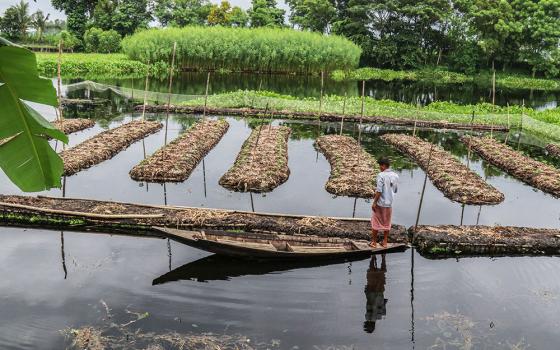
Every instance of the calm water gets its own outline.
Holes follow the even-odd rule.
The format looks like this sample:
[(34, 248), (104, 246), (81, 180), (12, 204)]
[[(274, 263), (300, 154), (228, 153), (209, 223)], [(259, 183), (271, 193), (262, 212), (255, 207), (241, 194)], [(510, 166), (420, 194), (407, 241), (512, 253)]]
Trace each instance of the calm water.
[[(560, 260), (556, 257), (477, 258), (438, 260), (426, 260), (411, 250), (378, 258), (320, 266), (249, 264), (221, 259), (167, 240), (86, 233), (0, 228), (0, 325), (0, 349), (62, 349), (71, 344), (63, 334), (64, 329), (91, 326), (103, 331), (116, 348), (147, 348), (154, 340), (175, 332), (186, 337), (212, 333), (211, 337), (247, 336), (255, 348), (314, 349), (557, 349), (560, 305)], [(163, 145), (163, 130), (136, 143), (113, 158), (67, 179), (67, 196), (156, 204), (169, 204), (316, 215), (369, 217), (370, 205), (367, 200), (332, 196), (323, 189), (330, 172), (329, 163), (312, 145), (318, 134), (338, 133), (338, 124), (274, 120), (274, 124), (286, 124), (294, 130), (288, 144), (290, 180), (266, 195), (231, 192), (219, 186), (218, 179), (228, 170), (254, 124), (248, 119), (227, 118), (231, 129), (185, 182), (178, 184), (149, 184), (132, 181), (127, 172), (142, 159)], [(420, 224), (493, 224), (559, 228), (560, 224), (560, 201), (532, 188), (472, 155), (467, 161), (467, 151), (455, 132), (421, 131), (420, 136), (440, 144), (505, 194), (505, 202), (495, 206), (462, 206), (447, 199), (428, 181)], [(395, 222), (408, 226), (414, 223), (425, 172), (379, 139), (386, 132), (412, 132), (408, 129), (368, 126), (363, 129), (363, 145), (374, 156), (390, 155), (402, 181), (395, 207)], [(75, 113), (98, 116), (96, 127), (70, 136), (72, 146), (102, 131), (140, 116), (124, 112), (127, 102), (114, 97), (110, 110), (80, 110)], [(560, 167), (560, 163), (546, 156), (535, 139), (510, 134), (509, 143), (532, 156)], [(173, 139), (195, 122), (198, 117), (171, 115), (169, 122), (169, 138)], [(21, 193), (0, 174), (0, 193)], [(344, 134), (357, 136), (357, 125), (345, 122)], [(164, 120), (164, 116), (151, 114), (148, 118)], [(61, 196), (58, 189), (43, 194)], [(53, 110), (44, 110), (53, 119)]]
[[(220, 336), (240, 334), (250, 338), (253, 345), (260, 343), (273, 344), (268, 348), (289, 349), (557, 349), (560, 305), (560, 259), (555, 257), (479, 258), (439, 260), (427, 260), (411, 251), (387, 255), (383, 265), (383, 258), (304, 268), (267, 265), (250, 266), (209, 256), (203, 252), (166, 240), (79, 233), (3, 228), (1, 232), (0, 259), (1, 312), (0, 349), (61, 349), (69, 344), (59, 330), (91, 326), (110, 331), (112, 322), (129, 335), (129, 342), (147, 333), (165, 334), (173, 331), (185, 336), (212, 333)], [(123, 325), (139, 318), (135, 314), (148, 316), (127, 326)], [(117, 343), (126, 343), (125, 338), (118, 338)]]
[[(367, 81), (366, 86), (366, 94), (377, 99), (389, 99), (414, 104), (418, 102), (425, 105), (435, 101), (452, 101), (459, 104), (469, 104), (481, 102), (492, 102), (492, 93), (490, 85), (486, 87), (470, 84), (439, 85), (434, 83), (397, 81), (390, 82), (378, 81)], [(241, 89), (254, 90), (260, 89), (300, 97), (320, 97), (321, 83), (320, 77), (316, 76), (264, 75), (242, 74), (212, 74), (208, 93), (213, 94), (234, 91)], [(504, 106), (508, 103), (521, 105), (524, 101), (526, 105), (539, 109), (555, 108), (560, 100), (560, 91), (544, 91), (525, 89), (514, 89), (496, 88), (496, 104)], [(180, 77), (175, 79), (172, 91), (177, 94), (194, 95), (204, 95), (207, 77), (205, 73), (185, 73)], [(326, 77), (324, 84), (324, 93), (330, 95), (338, 95), (359, 96), (361, 92), (361, 82), (336, 82)], [(139, 89), (139, 92), (144, 89), (144, 79), (107, 79), (98, 81), (107, 84)], [(168, 81), (152, 79), (149, 83), (148, 91), (168, 92)]]

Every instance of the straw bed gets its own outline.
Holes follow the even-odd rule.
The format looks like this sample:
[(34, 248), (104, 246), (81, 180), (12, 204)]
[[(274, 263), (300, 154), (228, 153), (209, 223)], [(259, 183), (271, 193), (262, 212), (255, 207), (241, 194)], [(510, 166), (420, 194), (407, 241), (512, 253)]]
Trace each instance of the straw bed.
[[(496, 189), (487, 183), (477, 174), (461, 163), (451, 154), (440, 147), (413, 136), (401, 134), (387, 134), (380, 137), (386, 142), (390, 144), (406, 155), (414, 160), (426, 172), (433, 183), (447, 198), (461, 203), (478, 205), (497, 204), (504, 200), (504, 195)], [(432, 153), (430, 158), (430, 148)]]
[(372, 198), (375, 192), (375, 179), (378, 172), (375, 159), (364, 149), (352, 137), (339, 135), (327, 135), (318, 138), (316, 144), (320, 151), (325, 155), (331, 166), (331, 173), (328, 181), (325, 187), (328, 192), (336, 195), (363, 198)]
[(551, 155), (557, 158), (560, 158), (560, 146), (555, 144), (548, 144), (545, 149)]
[(223, 187), (236, 191), (267, 192), (272, 190), (287, 180), (290, 173), (288, 166), (287, 142), (291, 131), (289, 127), (279, 126), (274, 127), (261, 125), (255, 129), (244, 143), (233, 166), (222, 177), (219, 182)]
[(69, 134), (87, 129), (92, 127), (95, 125), (95, 121), (88, 119), (78, 118), (76, 119), (65, 119), (61, 121), (56, 121), (52, 122), (53, 125), (64, 133)]
[(415, 232), (413, 244), (422, 255), (434, 256), (473, 255), (556, 255), (560, 253), (560, 229), (546, 229), (536, 228), (500, 226), (463, 226), (443, 225), (441, 226), (419, 226)]
[(478, 153), (484, 159), (507, 172), (511, 175), (528, 184), (543, 191), (551, 194), (556, 197), (560, 197), (560, 170), (551, 166), (528, 157), (506, 145), (489, 137), (482, 137), (462, 136), (461, 141)]
[(229, 124), (224, 120), (206, 120), (194, 124), (190, 129), (166, 146), (160, 149), (151, 156), (134, 167), (130, 172), (130, 176), (135, 180), (139, 181), (162, 182), (178, 182), (186, 180), (199, 163), (214, 146), (218, 143), (229, 128)]
[(64, 175), (72, 175), (80, 171), (102, 162), (111, 158), (129, 146), (133, 143), (162, 128), (162, 124), (154, 121), (133, 121), (115, 128), (105, 131), (71, 148), (60, 153), (60, 155), (64, 163)]

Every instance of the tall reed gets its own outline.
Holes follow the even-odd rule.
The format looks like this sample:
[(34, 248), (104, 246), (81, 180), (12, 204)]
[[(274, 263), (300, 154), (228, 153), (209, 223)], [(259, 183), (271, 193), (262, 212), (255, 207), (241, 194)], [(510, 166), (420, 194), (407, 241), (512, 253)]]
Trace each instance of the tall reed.
[(264, 28), (237, 28), (189, 26), (182, 28), (149, 29), (125, 38), (122, 43), (123, 50), (130, 58), (144, 62), (169, 61), (173, 42), (177, 42), (177, 61), (180, 68), (241, 71), (316, 73), (323, 71), (331, 71), (337, 69), (352, 69), (358, 65), (361, 49), (347, 39), (333, 35), (326, 36), (317, 33), (298, 31), (290, 29)]

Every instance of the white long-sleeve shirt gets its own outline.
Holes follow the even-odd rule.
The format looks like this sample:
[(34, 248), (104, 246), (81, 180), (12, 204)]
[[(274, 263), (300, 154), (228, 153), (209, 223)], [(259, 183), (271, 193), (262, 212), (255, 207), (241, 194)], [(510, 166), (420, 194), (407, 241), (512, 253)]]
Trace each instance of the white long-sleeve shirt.
[(377, 180), (376, 191), (382, 194), (377, 201), (377, 205), (381, 207), (392, 207), (393, 202), (396, 194), (398, 190), (398, 184), (399, 176), (389, 168), (381, 172), (377, 176)]

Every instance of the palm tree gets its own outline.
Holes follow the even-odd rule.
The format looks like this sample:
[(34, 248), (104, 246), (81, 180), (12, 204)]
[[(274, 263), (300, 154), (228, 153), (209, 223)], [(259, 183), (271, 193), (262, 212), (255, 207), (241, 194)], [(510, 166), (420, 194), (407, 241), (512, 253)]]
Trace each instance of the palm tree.
[(45, 30), (50, 14), (44, 15), (44, 14), (41, 10), (37, 10), (32, 16), (32, 19), (31, 23), (33, 27), (36, 31), (37, 38), (39, 42), (41, 42), (43, 34)]
[(29, 4), (21, 0), (20, 3), (13, 6), (16, 16), (15, 20), (16, 20), (15, 26), (18, 28), (19, 36), (22, 40), (26, 36), (27, 30), (31, 23), (31, 16), (29, 16)]

